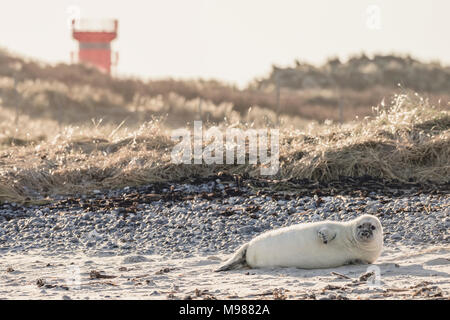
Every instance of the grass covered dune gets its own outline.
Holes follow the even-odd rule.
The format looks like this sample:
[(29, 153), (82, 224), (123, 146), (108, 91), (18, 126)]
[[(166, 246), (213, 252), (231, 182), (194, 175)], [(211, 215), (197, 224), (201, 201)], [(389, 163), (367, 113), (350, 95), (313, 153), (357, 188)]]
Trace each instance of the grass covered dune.
[[(41, 119), (30, 119), (18, 130), (13, 127), (10, 114), (4, 113), (0, 123), (3, 133), (0, 137), (0, 201), (24, 202), (58, 194), (88, 193), (98, 189), (106, 189), (160, 182), (188, 181), (193, 178), (214, 176), (221, 172), (257, 178), (261, 177), (259, 165), (178, 165), (171, 162), (171, 152), (175, 143), (170, 138), (171, 131), (159, 119), (147, 122), (135, 131), (122, 126), (112, 126), (99, 123), (84, 127), (67, 126), (62, 128), (53, 122)], [(300, 129), (280, 128), (280, 169), (277, 175), (269, 178), (278, 180), (294, 178), (327, 181), (337, 179), (341, 176), (368, 176), (405, 181), (444, 183), (450, 181), (450, 111), (432, 107), (427, 100), (413, 94), (402, 94), (394, 97), (390, 106), (374, 109), (374, 116), (346, 124), (326, 123), (322, 125), (315, 123)], [(224, 131), (231, 126), (244, 129), (252, 127), (250, 123), (237, 122), (233, 124), (224, 122), (219, 127)]]

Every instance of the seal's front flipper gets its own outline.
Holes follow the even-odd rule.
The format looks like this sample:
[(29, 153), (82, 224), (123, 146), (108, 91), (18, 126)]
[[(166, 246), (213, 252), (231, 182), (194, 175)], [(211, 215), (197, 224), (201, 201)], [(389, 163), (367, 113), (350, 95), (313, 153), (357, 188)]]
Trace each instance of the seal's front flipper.
[(225, 262), (222, 266), (215, 270), (215, 272), (227, 271), (230, 270), (239, 269), (243, 268), (247, 266), (246, 258), (246, 254), (248, 246), (248, 243), (246, 243), (238, 249), (238, 250), (230, 259)]
[(328, 243), (336, 238), (336, 232), (327, 227), (323, 227), (318, 230), (318, 236), (321, 241), (325, 244), (329, 244)]

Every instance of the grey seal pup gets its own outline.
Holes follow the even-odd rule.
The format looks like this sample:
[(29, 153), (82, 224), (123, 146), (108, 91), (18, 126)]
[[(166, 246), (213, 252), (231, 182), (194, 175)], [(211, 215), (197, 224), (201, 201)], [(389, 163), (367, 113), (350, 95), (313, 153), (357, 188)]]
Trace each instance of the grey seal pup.
[(239, 248), (234, 255), (215, 271), (223, 271), (237, 269), (245, 267), (255, 268), (274, 267), (293, 267), (307, 269), (339, 267), (348, 264), (371, 264), (380, 256), (383, 246), (383, 232), (381, 223), (377, 217), (370, 215), (363, 215), (353, 220), (344, 222), (327, 221), (299, 224), (266, 232), (261, 234)]

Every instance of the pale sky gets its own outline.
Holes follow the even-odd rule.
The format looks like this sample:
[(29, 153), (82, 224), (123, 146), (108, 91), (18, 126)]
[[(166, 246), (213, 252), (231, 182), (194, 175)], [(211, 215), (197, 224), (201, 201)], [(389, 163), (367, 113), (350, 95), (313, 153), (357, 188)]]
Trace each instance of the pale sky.
[(117, 71), (119, 75), (147, 78), (213, 78), (240, 85), (244, 85), (252, 79), (266, 75), (271, 69), (272, 64), (284, 66), (293, 65), (295, 59), (315, 64), (323, 63), (329, 56), (337, 56), (345, 60), (352, 53), (409, 53), (425, 61), (438, 60), (450, 66), (450, 0), (313, 0), (129, 0), (125, 1), (99, 0), (0, 0), (0, 46), (25, 56), (51, 63), (70, 61), (70, 52), (77, 49), (76, 43), (72, 39), (67, 23), (71, 18), (68, 7), (80, 8), (81, 18), (117, 18), (119, 22), (119, 37), (113, 44), (113, 49), (121, 54)]

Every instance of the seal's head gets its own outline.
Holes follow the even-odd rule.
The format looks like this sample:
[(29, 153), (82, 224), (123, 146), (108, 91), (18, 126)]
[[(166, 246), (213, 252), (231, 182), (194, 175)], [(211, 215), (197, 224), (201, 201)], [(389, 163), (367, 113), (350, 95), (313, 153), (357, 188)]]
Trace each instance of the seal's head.
[(370, 215), (364, 215), (354, 220), (354, 236), (358, 242), (367, 243), (369, 242), (382, 240), (382, 226), (378, 218), (374, 216)]

